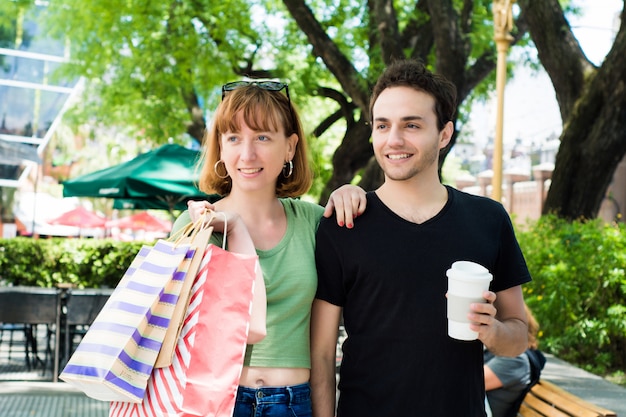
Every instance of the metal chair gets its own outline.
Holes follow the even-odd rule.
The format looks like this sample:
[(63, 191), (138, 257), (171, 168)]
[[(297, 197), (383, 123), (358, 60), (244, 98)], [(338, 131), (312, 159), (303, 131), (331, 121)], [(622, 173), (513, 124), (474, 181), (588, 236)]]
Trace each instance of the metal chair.
[[(43, 367), (42, 374), (45, 374), (48, 362), (52, 362), (53, 358), (51, 342), (53, 331), (58, 333), (60, 313), (58, 289), (31, 287), (0, 287), (0, 322), (6, 325), (11, 325), (17, 329), (23, 328), (25, 335), (25, 358), (27, 367), (30, 371), (32, 359), (32, 366), (36, 367), (37, 363), (41, 363)], [(46, 339), (45, 354), (43, 362), (38, 356), (37, 337), (37, 326), (41, 324), (46, 325)], [(55, 338), (55, 343), (59, 339)]]
[(14, 334), (16, 332), (23, 333), (24, 346), (25, 346), (24, 350), (26, 354), (25, 360), (27, 364), (28, 370), (30, 370), (30, 362), (26, 343), (27, 339), (28, 325), (24, 324), (4, 323), (0, 323), (0, 345), (2, 345), (4, 338), (5, 333), (8, 333), (8, 360), (11, 361), (11, 356), (13, 352), (13, 347), (15, 343), (20, 343), (15, 341)]
[(73, 352), (75, 344), (80, 341), (87, 331), (89, 326), (91, 325), (114, 290), (112, 289), (72, 289), (68, 291), (65, 300), (64, 313), (64, 356), (63, 360), (65, 364)]

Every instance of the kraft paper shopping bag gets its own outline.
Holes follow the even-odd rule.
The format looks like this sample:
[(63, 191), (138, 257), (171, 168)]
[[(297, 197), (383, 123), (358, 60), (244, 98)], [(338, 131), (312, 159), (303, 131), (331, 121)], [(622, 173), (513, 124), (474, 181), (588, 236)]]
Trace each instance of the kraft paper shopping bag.
[(185, 313), (189, 304), (192, 286), (200, 266), (205, 250), (214, 228), (210, 226), (211, 216), (205, 216), (185, 230), (183, 230), (178, 238), (174, 241), (178, 243), (189, 244), (194, 251), (193, 255), (186, 266), (186, 278), (180, 282), (179, 296), (173, 313), (160, 351), (155, 364), (155, 368), (159, 368), (171, 365), (175, 347), (181, 332)]

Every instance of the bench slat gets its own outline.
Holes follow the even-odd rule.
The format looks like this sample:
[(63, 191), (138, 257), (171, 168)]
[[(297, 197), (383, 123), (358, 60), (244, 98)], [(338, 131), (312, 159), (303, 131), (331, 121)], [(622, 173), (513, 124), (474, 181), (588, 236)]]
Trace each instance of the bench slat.
[(532, 390), (533, 394), (546, 402), (555, 406), (571, 415), (579, 417), (598, 417), (600, 414), (586, 407), (578, 402), (573, 401), (567, 397), (563, 397), (560, 392), (556, 392), (549, 388), (541, 384), (537, 384)]
[[(541, 416), (550, 417), (571, 417), (571, 415), (561, 411), (559, 409), (555, 408), (549, 403), (546, 402), (541, 398), (536, 397), (530, 393), (525, 396), (524, 402), (528, 407), (538, 412)], [(521, 414), (525, 417), (526, 417), (526, 414)]]
[(586, 401), (547, 381), (540, 380), (525, 397), (522, 405), (519, 411), (519, 416), (526, 417), (616, 417), (616, 413)]
[(523, 403), (520, 407), (520, 409), (518, 413), (518, 416), (527, 417), (544, 417), (543, 415), (537, 412)]
[(582, 399), (554, 384), (548, 381), (542, 380), (540, 383), (542, 387), (556, 393), (560, 396), (566, 398), (572, 402), (580, 405), (587, 409), (593, 410), (598, 415), (604, 417), (615, 417), (618, 415), (612, 411), (599, 406), (593, 403), (591, 403)]

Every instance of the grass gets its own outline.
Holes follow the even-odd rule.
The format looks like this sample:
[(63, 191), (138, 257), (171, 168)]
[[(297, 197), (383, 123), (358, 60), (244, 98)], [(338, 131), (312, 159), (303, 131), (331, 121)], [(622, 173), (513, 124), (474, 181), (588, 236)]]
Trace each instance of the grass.
[(610, 374), (604, 376), (605, 379), (617, 385), (619, 385), (626, 388), (626, 373), (623, 371), (617, 371)]

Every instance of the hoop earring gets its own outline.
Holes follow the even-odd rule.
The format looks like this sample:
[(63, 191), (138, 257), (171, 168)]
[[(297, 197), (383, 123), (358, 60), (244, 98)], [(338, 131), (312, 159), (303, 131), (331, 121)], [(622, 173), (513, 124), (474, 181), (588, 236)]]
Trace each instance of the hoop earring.
[[(214, 166), (215, 175), (221, 179), (225, 179), (229, 177), (229, 174), (226, 172), (227, 173), (223, 176), (219, 174), (218, 170), (218, 166), (220, 163), (224, 164), (224, 168), (225, 166), (225, 164), (221, 159), (217, 161)], [(226, 169), (224, 170), (226, 171)]]
[(289, 178), (292, 175), (293, 171), (293, 164), (292, 160), (290, 160), (284, 164), (282, 172), (285, 178)]

